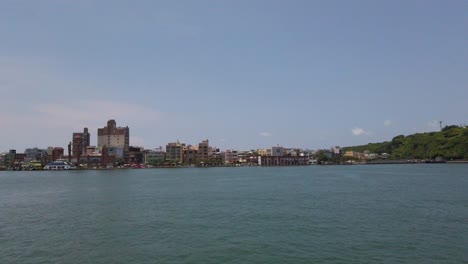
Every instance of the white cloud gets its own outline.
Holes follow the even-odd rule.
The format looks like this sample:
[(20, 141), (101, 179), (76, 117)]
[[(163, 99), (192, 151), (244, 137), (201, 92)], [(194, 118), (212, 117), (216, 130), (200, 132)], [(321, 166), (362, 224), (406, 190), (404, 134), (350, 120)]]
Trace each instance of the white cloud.
[(392, 121), (390, 120), (385, 120), (383, 124), (383, 125), (387, 127), (392, 125)]
[(365, 135), (371, 135), (372, 133), (372, 132), (364, 130), (363, 128), (355, 127), (351, 129), (352, 134), (356, 136)]
[(273, 135), (269, 132), (260, 132), (259, 135), (263, 137), (269, 137)]

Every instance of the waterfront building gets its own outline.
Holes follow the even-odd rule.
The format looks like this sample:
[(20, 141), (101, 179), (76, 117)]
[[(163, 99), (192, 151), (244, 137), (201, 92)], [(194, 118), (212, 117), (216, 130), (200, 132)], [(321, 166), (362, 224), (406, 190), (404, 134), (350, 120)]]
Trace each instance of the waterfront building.
[(196, 161), (198, 156), (198, 152), (197, 148), (196, 148), (192, 146), (186, 146), (188, 147), (184, 148), (183, 159), (185, 164), (194, 164)]
[(186, 147), (185, 143), (174, 142), (172, 143), (168, 143), (166, 146), (166, 161), (177, 162), (182, 163), (183, 161), (183, 152), (185, 147)]
[(166, 154), (161, 148), (153, 150), (144, 153), (144, 164), (149, 165), (155, 165), (164, 163), (166, 155)]
[(258, 165), (265, 166), (291, 166), (308, 165), (309, 163), (309, 159), (308, 157), (298, 156), (259, 156), (258, 159)]
[(33, 148), (29, 148), (25, 149), (25, 158), (24, 160), (25, 162), (29, 162), (35, 160), (42, 160), (42, 158), (47, 156), (47, 149), (42, 149), (35, 147)]
[(271, 156), (276, 156), (274, 157), (283, 156), (285, 155), (285, 151), (283, 147), (278, 146), (276, 147), (272, 147), (271, 152)]
[(258, 149), (257, 151), (258, 155), (263, 156), (271, 156), (271, 149)]
[(223, 160), (225, 164), (234, 164), (239, 162), (240, 161), (239, 158), (238, 151), (232, 150), (226, 150), (223, 154)]
[(72, 155), (76, 157), (81, 156), (86, 154), (86, 148), (90, 146), (90, 134), (88, 130), (88, 128), (84, 128), (83, 132), (74, 132), (72, 136)]
[(284, 148), (284, 152), (283, 150), (284, 156), (299, 156), (299, 155), (301, 151), (300, 149), (286, 148), (288, 149)]
[(129, 146), (129, 162), (131, 163), (142, 164), (144, 161), (144, 148), (142, 147)]
[(50, 146), (47, 148), (47, 154), (48, 156), (52, 156), (53, 151), (54, 147)]
[(59, 159), (63, 159), (64, 157), (64, 149), (61, 147), (55, 147), (52, 149), (51, 158), (52, 156), (52, 161), (55, 161)]
[(364, 158), (364, 154), (359, 152), (353, 151), (346, 151), (344, 155), (346, 157), (352, 157), (361, 159)]
[(8, 168), (9, 167), (13, 167), (17, 159), (17, 154), (15, 149), (10, 149), (8, 153), (5, 154), (4, 159), (4, 163), (3, 165)]
[(202, 142), (198, 144), (198, 151), (197, 156), (198, 154), (198, 159), (207, 159), (211, 157), (211, 147), (210, 149), (208, 138), (207, 140), (203, 140)]
[(341, 155), (342, 153), (342, 151), (340, 147), (338, 146), (334, 146), (332, 150), (334, 155)]
[(116, 154), (116, 158), (125, 159), (123, 160), (128, 161), (129, 157), (129, 127), (117, 127), (115, 120), (109, 120), (104, 128), (98, 128), (98, 141), (97, 146), (98, 148), (107, 147), (111, 153), (112, 152)]
[(85, 155), (91, 155), (96, 153), (96, 146), (89, 146), (85, 148), (87, 149), (86, 150)]

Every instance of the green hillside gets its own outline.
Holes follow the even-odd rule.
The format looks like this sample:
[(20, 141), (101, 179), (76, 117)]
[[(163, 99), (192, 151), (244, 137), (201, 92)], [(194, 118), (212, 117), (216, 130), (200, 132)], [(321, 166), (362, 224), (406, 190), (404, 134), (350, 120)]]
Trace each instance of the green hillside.
[(468, 159), (468, 127), (451, 126), (447, 126), (439, 132), (419, 133), (407, 136), (401, 135), (395, 137), (390, 141), (379, 143), (370, 143), (366, 145), (346, 147), (342, 149), (345, 151), (350, 150), (361, 152), (368, 150), (373, 153), (381, 154), (382, 153), (389, 153), (393, 159), (432, 159), (437, 157), (441, 157), (445, 159)]

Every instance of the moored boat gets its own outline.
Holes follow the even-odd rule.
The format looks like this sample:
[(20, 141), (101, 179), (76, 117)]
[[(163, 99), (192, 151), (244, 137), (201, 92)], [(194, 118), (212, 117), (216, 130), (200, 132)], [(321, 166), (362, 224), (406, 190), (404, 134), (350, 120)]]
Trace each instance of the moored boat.
[(44, 170), (72, 170), (76, 169), (76, 166), (66, 161), (62, 160), (56, 160), (58, 161), (51, 162), (44, 166)]

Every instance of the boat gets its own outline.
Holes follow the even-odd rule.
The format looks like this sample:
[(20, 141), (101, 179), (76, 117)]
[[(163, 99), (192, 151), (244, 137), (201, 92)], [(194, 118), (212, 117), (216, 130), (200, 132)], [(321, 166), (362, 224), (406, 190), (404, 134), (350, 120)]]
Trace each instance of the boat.
[(58, 161), (51, 162), (44, 166), (44, 170), (73, 170), (77, 169), (77, 167), (70, 163), (64, 160), (56, 160)]
[(30, 161), (28, 166), (27, 167), (28, 170), (43, 170), (42, 162), (41, 161), (33, 160), (34, 161)]

